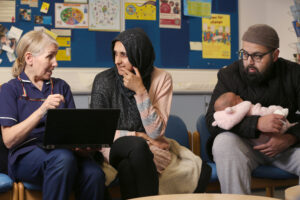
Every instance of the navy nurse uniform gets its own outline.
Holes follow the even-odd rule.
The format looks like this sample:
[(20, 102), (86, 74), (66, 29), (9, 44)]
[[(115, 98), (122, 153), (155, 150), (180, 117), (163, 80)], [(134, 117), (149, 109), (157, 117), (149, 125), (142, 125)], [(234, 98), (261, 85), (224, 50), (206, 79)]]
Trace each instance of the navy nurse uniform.
[[(80, 199), (103, 199), (105, 177), (103, 172), (99, 166), (91, 159), (81, 158), (75, 155), (72, 151), (65, 149), (46, 150), (39, 147), (39, 145), (42, 141), (45, 128), (45, 121), (46, 117), (45, 115), (24, 141), (9, 150), (8, 161), (8, 174), (16, 181), (25, 181), (30, 183), (42, 185), (45, 181), (49, 187), (43, 189), (43, 199), (66, 199), (66, 195), (77, 185), (82, 194)], [(3, 84), (0, 90), (0, 122), (1, 126), (12, 126), (23, 121), (42, 105), (46, 98), (51, 94), (60, 94), (64, 96), (65, 102), (61, 102), (59, 108), (75, 108), (74, 100), (69, 85), (61, 79), (56, 78), (52, 78), (48, 81), (44, 81), (42, 92), (34, 86), (23, 71), (17, 78), (11, 80), (7, 83)], [(53, 163), (49, 162), (51, 160), (60, 160), (62, 161)], [(51, 167), (46, 164), (51, 163)], [(91, 173), (91, 177), (86, 176)], [(77, 176), (77, 179), (73, 178)], [(71, 183), (77, 183), (72, 185)]]

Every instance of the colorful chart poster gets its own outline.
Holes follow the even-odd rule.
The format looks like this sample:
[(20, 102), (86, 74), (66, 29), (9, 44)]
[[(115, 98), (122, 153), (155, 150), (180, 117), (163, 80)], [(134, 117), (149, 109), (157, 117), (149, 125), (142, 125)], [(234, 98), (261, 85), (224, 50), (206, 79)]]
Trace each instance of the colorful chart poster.
[(231, 38), (230, 19), (230, 15), (212, 14), (211, 18), (202, 18), (202, 34), (203, 58), (231, 59)]
[(88, 4), (73, 4), (55, 3), (55, 27), (58, 28), (88, 28)]
[(89, 0), (89, 30), (111, 31), (121, 31), (121, 7), (120, 0)]
[(156, 0), (125, 0), (125, 19), (134, 20), (156, 20)]
[(181, 27), (181, 1), (179, 0), (174, 0), (170, 1), (166, 0), (162, 0), (160, 1), (159, 16), (160, 16), (159, 25), (160, 28), (173, 28), (180, 29)]
[(184, 15), (188, 16), (205, 17), (210, 17), (211, 15), (211, 8), (212, 0), (184, 0)]

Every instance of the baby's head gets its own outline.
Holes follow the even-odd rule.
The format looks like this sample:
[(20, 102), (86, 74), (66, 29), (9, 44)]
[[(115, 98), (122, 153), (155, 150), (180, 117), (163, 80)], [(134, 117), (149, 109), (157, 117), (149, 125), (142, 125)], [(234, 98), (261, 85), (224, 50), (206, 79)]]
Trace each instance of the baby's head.
[(215, 102), (214, 107), (215, 111), (220, 111), (225, 109), (225, 108), (234, 106), (242, 102), (243, 101), (239, 96), (232, 92), (226, 92), (218, 97), (218, 98)]

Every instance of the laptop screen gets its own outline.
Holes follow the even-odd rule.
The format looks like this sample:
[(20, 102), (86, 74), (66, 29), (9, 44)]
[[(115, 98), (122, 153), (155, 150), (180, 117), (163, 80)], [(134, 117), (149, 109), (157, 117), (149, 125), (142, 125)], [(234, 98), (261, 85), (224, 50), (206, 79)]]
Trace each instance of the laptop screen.
[(119, 109), (52, 109), (47, 112), (46, 126), (43, 145), (48, 148), (67, 147), (73, 148), (80, 147), (92, 147), (96, 148), (106, 146), (110, 146), (113, 142), (114, 137), (118, 122), (120, 111)]

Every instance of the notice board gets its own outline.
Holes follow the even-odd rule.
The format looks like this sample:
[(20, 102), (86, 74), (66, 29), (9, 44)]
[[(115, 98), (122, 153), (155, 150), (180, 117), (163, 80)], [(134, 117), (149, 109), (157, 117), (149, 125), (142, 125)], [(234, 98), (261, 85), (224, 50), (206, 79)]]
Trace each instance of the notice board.
[[(198, 42), (202, 42), (202, 18), (198, 17), (182, 16), (181, 29), (177, 29), (159, 28), (159, 0), (156, 0), (156, 21), (142, 20), (125, 20), (125, 28), (141, 27), (148, 34), (153, 44), (156, 55), (155, 66), (162, 68), (198, 69), (217, 69), (229, 64), (238, 59), (238, 0), (212, 0), (212, 13), (230, 15), (231, 47), (231, 59), (208, 59), (202, 58), (202, 51), (196, 51), (190, 50), (190, 41)], [(109, 67), (113, 66), (111, 47), (111, 42), (120, 32), (112, 32), (90, 31), (87, 29), (72, 29), (71, 44), (71, 61), (58, 61), (59, 67), (73, 67), (77, 68), (92, 67)], [(16, 19), (15, 23), (8, 23), (0, 22), (3, 25), (9, 30), (12, 25), (23, 30), (23, 34), (33, 29), (36, 24), (32, 21), (26, 22)], [(45, 0), (42, 2), (48, 2), (50, 5), (47, 16), (52, 16), (52, 25), (42, 25), (48, 29), (55, 28), (54, 23), (54, 16), (55, 8), (54, 3), (63, 3), (63, 0)], [(9, 62), (4, 51), (0, 56), (2, 60), (0, 67), (10, 67), (13, 63)], [(38, 8), (31, 7), (32, 16), (37, 15), (41, 15), (40, 10), (42, 1), (38, 0)], [(16, 0), (16, 16), (18, 17), (20, 8), (30, 8), (26, 5), (21, 5), (20, 0)], [(183, 13), (183, 1), (182, 8), (181, 13)]]

